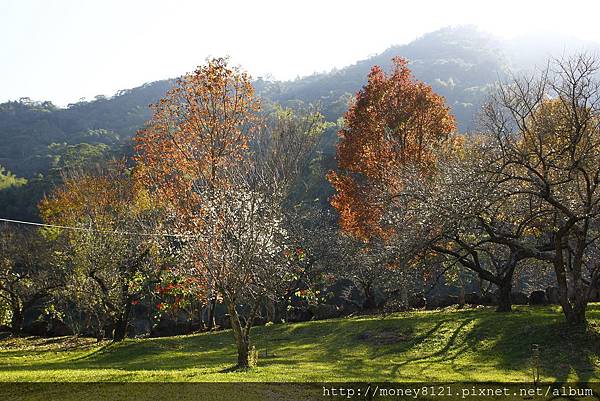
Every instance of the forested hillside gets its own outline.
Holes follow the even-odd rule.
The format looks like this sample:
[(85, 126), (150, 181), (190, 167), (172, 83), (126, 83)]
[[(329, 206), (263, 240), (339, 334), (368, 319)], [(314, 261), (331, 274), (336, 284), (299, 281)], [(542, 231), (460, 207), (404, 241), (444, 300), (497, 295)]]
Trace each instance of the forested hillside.
[(501, 43), (492, 37), (473, 28), (465, 27), (444, 29), (426, 35), (406, 45), (391, 47), (382, 53), (340, 70), (324, 74), (318, 74), (291, 82), (276, 82), (267, 87), (266, 93), (268, 97), (278, 101), (292, 101), (297, 98), (306, 101), (321, 101), (325, 107), (327, 116), (332, 119), (339, 117), (347, 107), (348, 95), (353, 94), (366, 82), (366, 78), (372, 65), (380, 65), (385, 71), (390, 69), (392, 57), (401, 56), (409, 60), (409, 66), (416, 78), (429, 84), (438, 93), (445, 97), (457, 118), (460, 131), (467, 131), (473, 128), (473, 118), (488, 86), (507, 73), (508, 61), (501, 47)]
[[(150, 117), (149, 105), (161, 98), (172, 84), (174, 80), (164, 80), (145, 84), (140, 87), (121, 91), (109, 98), (98, 96), (93, 100), (77, 102), (61, 109), (48, 101), (35, 101), (27, 98), (0, 104), (0, 165), (15, 176), (28, 179), (26, 184), (5, 185), (0, 191), (0, 215), (5, 217), (36, 218), (35, 204), (58, 177), (62, 168), (95, 162), (100, 159), (131, 152), (131, 137)], [(416, 78), (430, 84), (436, 93), (444, 96), (457, 120), (458, 129), (463, 132), (475, 130), (477, 113), (490, 85), (505, 77), (509, 68), (518, 69), (525, 65), (543, 64), (549, 52), (556, 51), (558, 40), (538, 46), (530, 41), (527, 50), (512, 41), (501, 41), (472, 27), (444, 28), (428, 34), (408, 44), (391, 47), (382, 53), (341, 69), (289, 81), (267, 81), (260, 78), (253, 83), (257, 91), (265, 100), (293, 107), (300, 103), (318, 103), (327, 120), (334, 122), (343, 116), (350, 98), (365, 82), (372, 65), (379, 65), (385, 70), (390, 69), (392, 57), (401, 56), (409, 60), (409, 66)], [(329, 128), (321, 145), (320, 168), (325, 170), (332, 167), (336, 128)], [(313, 192), (323, 198), (330, 194), (330, 189), (324, 180), (320, 180)]]
[(94, 101), (71, 104), (66, 108), (58, 108), (50, 102), (39, 102), (28, 99), (0, 104), (0, 164), (19, 176), (32, 177), (37, 173), (47, 171), (51, 168), (59, 166), (69, 146), (84, 143), (96, 146), (99, 151), (105, 149), (104, 145), (115, 149), (128, 141), (150, 116), (149, 104), (157, 101), (171, 85), (171, 81), (159, 81), (136, 88), (121, 91), (111, 98), (99, 96)]

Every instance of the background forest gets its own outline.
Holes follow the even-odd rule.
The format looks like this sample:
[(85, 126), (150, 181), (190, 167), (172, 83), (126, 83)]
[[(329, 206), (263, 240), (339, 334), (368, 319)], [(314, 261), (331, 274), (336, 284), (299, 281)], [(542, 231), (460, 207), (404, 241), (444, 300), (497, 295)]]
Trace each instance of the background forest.
[[(428, 34), (406, 45), (394, 46), (379, 54), (342, 69), (287, 81), (273, 81), (257, 77), (253, 83), (259, 96), (269, 102), (289, 106), (304, 104), (318, 104), (327, 121), (335, 122), (342, 117), (352, 96), (365, 83), (369, 71), (374, 64), (389, 70), (393, 56), (409, 58), (411, 70), (416, 78), (432, 86), (433, 90), (444, 97), (456, 118), (459, 132), (470, 132), (476, 127), (476, 115), (489, 89), (496, 81), (506, 79), (510, 72), (518, 74), (536, 67), (543, 69), (550, 55), (562, 55), (568, 47), (571, 53), (583, 48), (593, 52), (599, 45), (566, 37), (533, 36), (508, 40), (498, 39), (473, 27), (443, 28)], [(173, 84), (173, 79), (148, 83), (137, 88), (123, 90), (111, 97), (99, 96), (94, 99), (71, 104), (66, 108), (55, 107), (51, 102), (25, 99), (0, 104), (0, 164), (5, 170), (0, 173), (0, 213), (3, 217), (39, 221), (36, 205), (42, 197), (56, 182), (60, 170), (69, 167), (94, 164), (101, 160), (132, 153), (132, 137), (152, 115), (148, 105), (158, 101)], [(317, 167), (320, 177), (335, 165), (336, 127), (330, 127), (320, 145)], [(332, 190), (326, 180), (315, 177), (311, 185), (309, 196), (319, 199), (323, 207), (327, 207)], [(16, 181), (8, 176), (8, 172), (24, 180)]]

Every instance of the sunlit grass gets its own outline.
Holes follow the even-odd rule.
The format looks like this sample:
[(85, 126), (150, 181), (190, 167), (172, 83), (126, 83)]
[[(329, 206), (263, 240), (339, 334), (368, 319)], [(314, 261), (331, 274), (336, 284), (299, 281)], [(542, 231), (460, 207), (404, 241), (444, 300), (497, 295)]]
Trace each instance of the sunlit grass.
[(0, 340), (0, 381), (72, 381), (76, 382), (129, 381), (216, 381), (220, 382), (335, 381), (531, 381), (531, 348), (534, 343), (539, 345), (542, 380), (552, 381), (563, 380), (596, 381), (600, 379), (600, 304), (590, 305), (588, 330), (584, 333), (570, 333), (563, 322), (563, 317), (557, 307), (520, 307), (512, 314), (498, 314), (489, 308), (419, 312), (256, 327), (251, 331), (254, 343), (260, 353), (259, 366), (246, 372), (229, 371), (237, 358), (230, 331), (164, 338), (127, 340), (121, 344), (97, 343), (93, 340), (68, 337), (57, 339), (21, 338)]

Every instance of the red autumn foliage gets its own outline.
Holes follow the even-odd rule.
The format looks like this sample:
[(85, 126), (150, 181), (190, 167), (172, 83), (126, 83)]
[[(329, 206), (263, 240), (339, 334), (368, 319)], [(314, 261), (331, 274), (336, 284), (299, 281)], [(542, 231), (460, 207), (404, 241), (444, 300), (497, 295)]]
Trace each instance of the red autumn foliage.
[(434, 148), (447, 140), (456, 127), (455, 121), (442, 97), (433, 92), (430, 86), (414, 79), (404, 58), (393, 58), (394, 68), (389, 76), (378, 66), (373, 67), (368, 77), (368, 82), (357, 94), (345, 115), (345, 127), (338, 132), (340, 139), (337, 149), (338, 172), (329, 172), (328, 178), (336, 190), (331, 204), (339, 211), (341, 229), (366, 241), (376, 236), (385, 237), (387, 231), (380, 223), (383, 211), (380, 200), (383, 193), (393, 193), (402, 187), (402, 181), (397, 173), (401, 167), (412, 164), (424, 172), (430, 171), (435, 163)]

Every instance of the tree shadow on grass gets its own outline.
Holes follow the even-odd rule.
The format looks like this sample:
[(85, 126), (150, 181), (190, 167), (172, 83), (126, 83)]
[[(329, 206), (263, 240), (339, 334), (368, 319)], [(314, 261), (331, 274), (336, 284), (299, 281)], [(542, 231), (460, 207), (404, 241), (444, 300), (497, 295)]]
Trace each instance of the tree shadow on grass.
[[(400, 369), (410, 364), (424, 362), (419, 370), (424, 371), (430, 367), (434, 362), (449, 361), (455, 359), (465, 349), (457, 344), (457, 340), (459, 336), (464, 330), (467, 325), (473, 321), (473, 318), (468, 318), (461, 321), (459, 325), (453, 329), (451, 334), (445, 343), (443, 347), (437, 350), (418, 357), (409, 358), (401, 362), (395, 363), (394, 364), (391, 370), (392, 375), (397, 375)], [(441, 328), (440, 324), (429, 331), (426, 336), (422, 336), (422, 340), (426, 340), (434, 333)]]
[[(478, 320), (467, 336), (466, 342), (471, 350), (476, 353), (481, 361), (501, 369), (527, 372), (527, 379), (533, 379), (533, 365), (540, 366), (541, 380), (566, 381), (570, 373), (574, 374), (577, 380), (585, 382), (597, 377), (598, 368), (592, 361), (600, 355), (600, 332), (594, 329), (574, 330), (565, 324), (563, 315), (550, 307), (529, 307), (524, 311), (511, 315), (511, 319), (501, 319), (502, 315), (484, 317)], [(539, 354), (537, 358), (533, 350), (534, 344), (539, 348)]]
[[(416, 315), (412, 314), (400, 315), (383, 319), (343, 319), (253, 328), (251, 336), (254, 344), (259, 351), (267, 349), (271, 356), (259, 359), (259, 368), (308, 369), (306, 377), (313, 377), (321, 372), (336, 375), (343, 374), (350, 378), (372, 378), (397, 379), (402, 370), (409, 369), (411, 377), (424, 377), (442, 366), (468, 379), (473, 377), (472, 369), (464, 370), (471, 357), (477, 358), (476, 365), (527, 373), (531, 366), (531, 342), (539, 344), (541, 352), (542, 379), (564, 380), (573, 372), (579, 380), (585, 381), (598, 377), (592, 358), (600, 356), (600, 330), (578, 336), (571, 335), (562, 328), (562, 314), (550, 308), (526, 308), (510, 314), (510, 318), (490, 311), (460, 311), (451, 315), (434, 312)], [(213, 369), (217, 372), (228, 373), (235, 361), (235, 347), (230, 331), (218, 333), (176, 337), (126, 341), (120, 344), (108, 344), (84, 354), (80, 354), (54, 361), (38, 362), (0, 367), (0, 371), (53, 371), (63, 369), (115, 369), (128, 372), (157, 370), (176, 371), (193, 368)], [(399, 332), (404, 336), (396, 342), (380, 343), (361, 340), (361, 335), (366, 332), (376, 333)], [(593, 320), (600, 316), (597, 311), (589, 314)], [(2, 359), (9, 356), (4, 350), (0, 355)], [(400, 361), (390, 363), (390, 355)]]
[(70, 361), (77, 361), (90, 360), (92, 359), (108, 353), (114, 348), (114, 344), (112, 343), (106, 343), (108, 344), (101, 345), (101, 346), (86, 354), (76, 357), (70, 359)]
[[(0, 371), (80, 369), (115, 369), (131, 371), (142, 370), (178, 370), (197, 367), (201, 364), (210, 367), (221, 366), (226, 363), (234, 362), (235, 352), (232, 340), (228, 341), (228, 337), (223, 334), (229, 334), (225, 332), (210, 336), (189, 336), (173, 338), (166, 338), (148, 339), (143, 341), (129, 340), (117, 344), (111, 343), (100, 347), (88, 353), (61, 360), (31, 364), (0, 366)], [(2, 357), (6, 356), (6, 352), (1, 353)]]
[[(445, 334), (443, 338), (445, 342), (437, 351), (421, 356), (407, 359), (393, 366), (391, 375), (396, 376), (402, 366), (415, 363), (420, 365), (418, 371), (425, 372), (431, 365), (444, 361), (453, 361), (468, 347), (464, 339), (467, 327), (480, 312), (460, 311), (455, 318), (442, 317), (434, 311), (430, 314), (417, 316), (407, 314), (385, 319), (334, 321), (313, 322), (312, 330), (307, 330), (304, 326), (288, 327), (282, 338), (273, 338), (273, 342), (280, 339), (285, 340), (278, 345), (270, 344), (268, 348), (278, 356), (269, 361), (260, 360), (260, 366), (293, 365), (314, 361), (315, 366), (326, 361), (334, 365), (336, 371), (343, 371), (350, 377), (369, 377), (364, 374), (372, 374), (377, 377), (386, 378), (390, 375), (382, 373), (390, 367), (389, 357), (414, 354), (427, 347), (430, 341), (436, 342), (440, 338), (438, 333), (442, 328), (450, 326), (451, 335)], [(402, 333), (397, 342), (380, 344), (363, 338), (364, 333), (369, 333), (372, 339), (381, 333)], [(309, 354), (303, 356), (303, 343), (309, 339), (302, 338), (310, 333), (313, 345), (305, 351)], [(318, 354), (313, 351), (318, 347)]]

